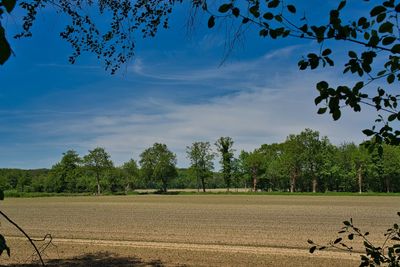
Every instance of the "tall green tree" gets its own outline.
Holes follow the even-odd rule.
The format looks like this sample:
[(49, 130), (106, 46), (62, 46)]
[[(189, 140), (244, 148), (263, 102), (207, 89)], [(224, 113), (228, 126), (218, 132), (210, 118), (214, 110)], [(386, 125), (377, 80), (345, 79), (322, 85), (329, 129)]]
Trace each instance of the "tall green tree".
[(233, 141), (231, 137), (220, 137), (216, 142), (215, 144), (219, 153), (221, 158), (220, 161), (222, 168), (222, 172), (225, 183), (227, 187), (228, 192), (231, 186), (232, 174), (232, 162), (234, 154), (233, 155), (234, 151), (232, 147), (234, 142)]
[(212, 150), (209, 142), (195, 142), (190, 146), (188, 146), (186, 150), (187, 154), (187, 158), (189, 159), (191, 164), (190, 168), (194, 174), (197, 180), (198, 188), (199, 190), (199, 180), (201, 183), (203, 192), (206, 192), (206, 184), (205, 180), (212, 175), (212, 171), (214, 167), (213, 162), (215, 155)]
[(59, 163), (58, 163), (53, 166), (50, 174), (51, 176), (50, 184), (47, 185), (48, 189), (50, 187), (50, 191), (55, 192), (63, 192), (67, 191), (70, 192), (74, 192), (76, 187), (77, 178), (78, 178), (82, 160), (77, 153), (73, 150), (69, 150), (63, 154), (62, 158)]
[(285, 169), (289, 178), (289, 191), (292, 193), (296, 191), (297, 182), (298, 178), (302, 175), (303, 165), (303, 161), (300, 156), (303, 153), (304, 149), (303, 145), (298, 135), (291, 134), (287, 137), (286, 141), (282, 145), (282, 150), (283, 152), (281, 158)]
[(85, 166), (91, 171), (95, 174), (97, 189), (97, 194), (100, 195), (101, 193), (101, 187), (100, 180), (103, 174), (108, 170), (112, 169), (113, 167), (113, 163), (110, 158), (110, 155), (106, 152), (104, 148), (98, 147), (92, 150), (89, 150), (89, 154), (84, 156), (83, 161)]
[(242, 161), (243, 166), (245, 171), (250, 174), (252, 181), (252, 189), (254, 192), (257, 191), (258, 187), (258, 183), (260, 176), (262, 173), (266, 173), (263, 169), (265, 165), (265, 159), (262, 154), (256, 148), (254, 151), (250, 152), (246, 152), (242, 150), (239, 157)]
[(358, 146), (356, 150), (354, 150), (352, 155), (353, 171), (356, 177), (355, 177), (358, 184), (358, 190), (360, 194), (363, 192), (363, 188), (365, 188), (364, 183), (364, 179), (372, 167), (371, 156), (368, 150), (366, 149), (364, 144), (362, 144)]
[(140, 176), (140, 171), (138, 166), (135, 160), (131, 159), (129, 161), (124, 163), (121, 168), (123, 173), (125, 186), (125, 192), (127, 192), (131, 190), (136, 188), (139, 184)]
[(143, 151), (140, 156), (140, 164), (142, 173), (144, 177), (151, 181), (161, 181), (161, 189), (165, 194), (167, 191), (169, 181), (176, 177), (177, 173), (176, 164), (177, 162), (175, 154), (168, 149), (167, 145), (159, 143), (155, 143), (153, 146)]
[[(302, 168), (305, 175), (311, 177), (312, 191), (314, 194), (317, 190), (318, 182), (318, 176), (321, 169), (324, 154), (323, 156), (324, 149), (327, 145), (322, 142), (319, 135), (319, 131), (314, 131), (310, 129), (306, 129), (298, 135), (298, 139), (302, 148), (303, 148), (302, 152), (298, 155), (302, 161)], [(329, 142), (325, 137), (325, 142)]]
[(267, 180), (268, 184), (268, 190), (271, 191), (275, 189), (282, 190), (280, 189), (285, 188), (284, 184), (284, 176), (285, 172), (283, 162), (282, 160), (283, 148), (282, 144), (272, 143), (274, 144), (263, 144), (258, 150), (262, 155), (264, 160), (263, 165), (264, 176)]

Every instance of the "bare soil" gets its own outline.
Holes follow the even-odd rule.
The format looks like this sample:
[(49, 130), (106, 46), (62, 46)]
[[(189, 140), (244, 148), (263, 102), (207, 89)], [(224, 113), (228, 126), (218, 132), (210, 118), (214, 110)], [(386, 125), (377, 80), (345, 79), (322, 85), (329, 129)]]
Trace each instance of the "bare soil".
[[(238, 195), (139, 195), (137, 196), (69, 197), (35, 198), (29, 199), (6, 199), (2, 204), (2, 210), (12, 218), (33, 237), (39, 238), (50, 232), (53, 237), (53, 245), (49, 246), (44, 253), (44, 257), (49, 265), (56, 266), (358, 266), (359, 255), (335, 251), (321, 252), (312, 255), (308, 253), (307, 238), (322, 243), (334, 239), (343, 221), (352, 217), (355, 224), (365, 231), (371, 232), (371, 239), (377, 242), (383, 242), (385, 230), (399, 219), (395, 212), (400, 211), (400, 197), (298, 196)], [(0, 265), (26, 266), (36, 258), (32, 250), (22, 236), (12, 225), (2, 220), (1, 231), (6, 237), (12, 250), (12, 257), (0, 256)], [(356, 240), (348, 243), (358, 249), (362, 249), (360, 240)]]

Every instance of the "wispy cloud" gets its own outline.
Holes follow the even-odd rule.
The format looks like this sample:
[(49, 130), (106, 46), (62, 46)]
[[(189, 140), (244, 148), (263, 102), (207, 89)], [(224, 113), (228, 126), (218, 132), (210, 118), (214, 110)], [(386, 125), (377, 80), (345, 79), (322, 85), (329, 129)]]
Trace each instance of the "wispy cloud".
[[(315, 82), (320, 80), (337, 78), (334, 73), (329, 75), (318, 72), (299, 72), (292, 61), (279, 64), (281, 57), (289, 58), (300, 47), (294, 46), (270, 52), (256, 59), (245, 61), (231, 62), (219, 68), (202, 65), (196, 66), (184, 64), (172, 68), (170, 62), (160, 63), (147, 62), (142, 58), (137, 60), (130, 70), (135, 76), (129, 79), (141, 79), (141, 87), (135, 89), (149, 92), (139, 96), (126, 95), (111, 105), (98, 104), (93, 110), (83, 106), (72, 112), (44, 108), (35, 110), (21, 128), (24, 133), (18, 142), (35, 151), (39, 145), (42, 150), (52, 150), (54, 157), (48, 157), (48, 167), (58, 160), (62, 152), (68, 149), (75, 149), (82, 154), (97, 146), (105, 147), (111, 154), (114, 160), (118, 165), (132, 157), (137, 158), (142, 151), (156, 142), (166, 143), (177, 155), (179, 166), (187, 166), (185, 148), (193, 142), (201, 140), (213, 142), (220, 136), (231, 136), (235, 141), (235, 148), (239, 151), (253, 149), (264, 143), (282, 142), (287, 135), (299, 132), (305, 128), (310, 128), (320, 131), (322, 135), (328, 135), (333, 142), (338, 144), (344, 141), (361, 141), (363, 137), (360, 130), (369, 127), (373, 113), (354, 114), (353, 112), (345, 112), (342, 119), (334, 123), (330, 117), (317, 115), (313, 100), (316, 95)], [(206, 98), (200, 98), (195, 101), (186, 101), (176, 97), (177, 92), (189, 90), (193, 99), (202, 94), (190, 90), (194, 87), (209, 91), (217, 92)], [(172, 84), (176, 89), (157, 97), (148, 86), (155, 81), (160, 81), (161, 89)], [(26, 141), (21, 139), (31, 132), (35, 135)], [(0, 150), (8, 146), (0, 143)], [(25, 116), (23, 112), (12, 116)], [(89, 94), (85, 99), (91, 99)]]

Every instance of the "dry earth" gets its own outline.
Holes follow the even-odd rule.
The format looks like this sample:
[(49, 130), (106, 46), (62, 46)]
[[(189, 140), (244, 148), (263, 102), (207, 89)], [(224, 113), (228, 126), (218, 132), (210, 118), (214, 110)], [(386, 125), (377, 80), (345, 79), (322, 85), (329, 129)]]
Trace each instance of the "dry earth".
[[(383, 241), (383, 232), (397, 220), (396, 212), (400, 210), (400, 197), (361, 197), (237, 195), (139, 195), (134, 196), (74, 197), (63, 197), (20, 199), (6, 199), (2, 204), (2, 210), (22, 226), (30, 235), (36, 238), (42, 237), (47, 233), (52, 233), (54, 246), (47, 247), (44, 256), (50, 265), (59, 266), (235, 266), (357, 266), (359, 255), (332, 251), (310, 255), (307, 251), (307, 238), (322, 243), (334, 239), (342, 221), (352, 217), (355, 223), (363, 229), (372, 233), (371, 238), (378, 242)], [(32, 250), (11, 225), (2, 220), (1, 228), (11, 246), (13, 256), (9, 259), (4, 256), (0, 256), (0, 265), (14, 264), (20, 266), (31, 261)], [(361, 248), (356, 240), (351, 245)]]

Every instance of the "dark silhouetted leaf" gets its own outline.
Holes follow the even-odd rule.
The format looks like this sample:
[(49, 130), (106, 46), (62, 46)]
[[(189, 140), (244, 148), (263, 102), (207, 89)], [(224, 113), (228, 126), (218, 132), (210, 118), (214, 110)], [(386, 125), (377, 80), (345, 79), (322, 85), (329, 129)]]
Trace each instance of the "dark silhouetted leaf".
[(271, 20), (275, 17), (274, 16), (271, 12), (266, 12), (265, 14), (264, 12), (263, 18), (267, 20)]
[(232, 4), (223, 4), (219, 7), (218, 11), (221, 13), (225, 13), (230, 10), (230, 9), (232, 6)]
[(208, 21), (208, 28), (213, 28), (215, 25), (215, 17), (214, 16), (210, 16), (209, 20)]
[(338, 237), (340, 238), (337, 238), (334, 242), (334, 244), (337, 244), (342, 241), (342, 238)]
[(294, 13), (296, 13), (296, 9), (294, 5), (288, 5), (287, 8), (289, 11), (289, 12)]
[(386, 11), (387, 9), (383, 6), (376, 6), (370, 11), (370, 15), (373, 17), (376, 16), (381, 13)]
[(8, 13), (11, 13), (14, 8), (16, 4), (16, 0), (3, 0), (2, 3)]
[[(374, 133), (375, 132), (369, 129), (365, 129), (362, 131), (365, 135), (370, 136), (372, 136)], [(348, 222), (346, 222), (350, 224), (345, 224), (345, 222), (343, 223), (348, 226), (351, 224)]]
[(0, 24), (0, 65), (2, 65), (8, 60), (11, 55), (11, 48), (6, 38), (4, 29)]
[(389, 37), (391, 36), (383, 38), (382, 43), (384, 45), (389, 45), (393, 43), (396, 39), (395, 37)]
[(346, 1), (342, 1), (339, 3), (338, 10), (339, 10), (343, 9), (346, 4)]

